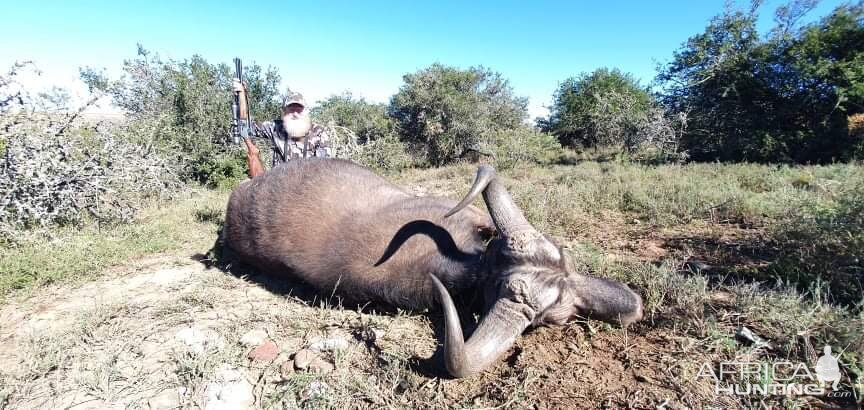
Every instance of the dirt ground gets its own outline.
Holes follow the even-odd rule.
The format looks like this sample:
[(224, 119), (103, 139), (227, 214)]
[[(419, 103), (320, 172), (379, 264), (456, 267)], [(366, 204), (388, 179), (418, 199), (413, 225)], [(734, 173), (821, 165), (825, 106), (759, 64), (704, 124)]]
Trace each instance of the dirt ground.
[[(427, 404), (436, 407), (572, 408), (593, 405), (609, 407), (653, 408), (666, 402), (667, 408), (682, 408), (700, 404), (702, 394), (693, 394), (693, 386), (677, 385), (669, 374), (684, 371), (676, 366), (683, 344), (646, 325), (628, 329), (594, 328), (598, 324), (578, 323), (564, 327), (536, 329), (525, 334), (498, 365), (476, 378), (453, 380), (442, 375), (436, 334), (441, 318), (435, 313), (362, 313), (290, 296), (291, 283), (259, 283), (205, 267), (192, 252), (185, 255), (157, 255), (109, 270), (100, 280), (77, 286), (56, 286), (36, 291), (0, 309), (0, 368), (7, 386), (3, 403), (10, 408), (208, 408), (304, 406), (397, 407)], [(316, 353), (335, 367), (319, 373), (283, 369), (297, 350), (331, 339), (344, 346), (336, 350), (321, 349)], [(262, 359), (249, 354), (271, 340), (277, 353)], [(264, 337), (250, 342), (257, 330)]]

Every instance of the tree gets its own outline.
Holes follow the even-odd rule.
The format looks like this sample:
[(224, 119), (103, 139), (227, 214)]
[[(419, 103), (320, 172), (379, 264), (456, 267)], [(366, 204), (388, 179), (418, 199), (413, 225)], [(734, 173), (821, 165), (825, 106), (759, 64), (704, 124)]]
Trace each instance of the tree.
[[(242, 157), (229, 141), (230, 123), (231, 80), (234, 74), (233, 68), (227, 64), (211, 64), (198, 54), (181, 61), (163, 61), (158, 56), (139, 45), (136, 58), (124, 61), (124, 76), (118, 80), (110, 80), (92, 68), (81, 69), (81, 78), (91, 89), (108, 93), (116, 105), (125, 110), (128, 117), (153, 129), (151, 141), (186, 165), (186, 177), (210, 184), (217, 180), (243, 175)], [(244, 81), (248, 82), (250, 103), (255, 117), (270, 119), (280, 114), (280, 96), (277, 88), (281, 77), (274, 68), (263, 70), (260, 66), (254, 64), (244, 67)]]
[(334, 95), (319, 103), (311, 112), (314, 120), (319, 123), (326, 124), (332, 123), (350, 129), (357, 137), (359, 143), (365, 143), (379, 139), (395, 132), (393, 122), (387, 114), (386, 105), (382, 104), (369, 103), (364, 98), (356, 99), (349, 92), (341, 95)]
[(729, 10), (713, 18), (703, 33), (691, 37), (681, 49), (675, 52), (672, 61), (661, 68), (657, 81), (663, 90), (662, 101), (671, 113), (687, 113), (689, 118), (688, 130), (682, 137), (681, 146), (696, 160), (815, 162), (850, 159), (856, 149), (848, 130), (847, 116), (861, 112), (864, 51), (864, 22), (861, 2), (854, 6), (841, 6), (820, 21), (801, 28), (796, 27), (802, 16), (813, 8), (813, 0), (798, 0), (781, 7), (776, 14), (777, 25), (766, 38), (761, 38), (756, 29), (758, 1), (746, 12)]
[(508, 82), (500, 74), (481, 67), (473, 67), (465, 70), (434, 63), (429, 67), (404, 76), (404, 83), (391, 99), (389, 113), (397, 123), (402, 140), (419, 150), (426, 160), (436, 165), (443, 164), (455, 160), (468, 151), (479, 147), (485, 133), (518, 128), (527, 117), (527, 99), (515, 96)]
[(591, 73), (584, 73), (567, 79), (560, 84), (553, 97), (553, 104), (549, 118), (536, 122), (539, 127), (550, 132), (557, 137), (562, 144), (572, 146), (580, 145), (585, 146), (608, 145), (620, 146), (630, 151), (640, 144), (640, 129), (647, 117), (652, 104), (651, 95), (629, 74), (623, 73), (617, 69), (600, 68)]
[(399, 171), (412, 165), (412, 158), (407, 152), (405, 145), (398, 139), (392, 119), (388, 116), (385, 104), (368, 103), (364, 98), (356, 99), (349, 92), (341, 95), (334, 95), (319, 104), (312, 111), (312, 115), (316, 122), (326, 125), (331, 131), (332, 143), (338, 156), (347, 158), (380, 171), (390, 173)]

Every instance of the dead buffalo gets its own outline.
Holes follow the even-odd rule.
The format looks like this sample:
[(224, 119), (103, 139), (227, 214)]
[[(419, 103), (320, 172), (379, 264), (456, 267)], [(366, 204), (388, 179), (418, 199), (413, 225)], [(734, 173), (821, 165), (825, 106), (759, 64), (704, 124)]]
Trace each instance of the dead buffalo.
[[(588, 317), (625, 325), (642, 319), (642, 302), (639, 296), (621, 283), (571, 272), (560, 247), (528, 222), (490, 166), (480, 166), (472, 188), (460, 203), (446, 198), (414, 196), (363, 167), (344, 160), (314, 159), (290, 162), (242, 184), (230, 195), (222, 241), (243, 261), (269, 274), (298, 278), (326, 294), (336, 293), (352, 303), (381, 302), (404, 308), (428, 308), (440, 303), (445, 315), (445, 360), (448, 371), (457, 378), (475, 374), (495, 362), (527, 327), (565, 323), (573, 317)], [(485, 313), (471, 337), (465, 342), (460, 321), (449, 293), (460, 294), (477, 291), (484, 297)], [(481, 193), (489, 214), (469, 204)]]

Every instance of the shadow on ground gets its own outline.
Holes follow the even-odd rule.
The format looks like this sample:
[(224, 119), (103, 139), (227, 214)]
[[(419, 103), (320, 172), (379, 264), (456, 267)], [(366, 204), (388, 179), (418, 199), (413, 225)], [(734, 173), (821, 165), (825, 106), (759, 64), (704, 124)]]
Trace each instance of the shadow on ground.
[[(311, 286), (299, 280), (288, 278), (282, 278), (262, 273), (253, 267), (239, 260), (234, 253), (217, 240), (206, 254), (193, 254), (191, 259), (204, 265), (208, 269), (216, 269), (240, 279), (254, 283), (274, 294), (292, 297), (301, 301), (308, 306), (317, 306), (351, 310), (359, 313), (393, 315), (402, 314), (403, 310), (388, 304), (374, 303), (353, 304), (345, 300), (338, 294), (323, 294)], [(444, 315), (438, 308), (431, 310), (414, 311), (410, 313), (427, 315), (433, 325), (435, 336), (439, 343), (439, 347), (431, 357), (412, 356), (408, 363), (409, 369), (427, 378), (450, 378), (444, 363), (443, 341), (445, 336)], [(463, 333), (467, 338), (473, 333), (479, 323), (468, 318), (482, 317), (483, 301), (478, 295), (453, 295), (456, 306), (462, 319)], [(354, 338), (359, 342), (366, 344), (367, 348), (373, 351), (377, 349), (366, 334), (353, 333)]]

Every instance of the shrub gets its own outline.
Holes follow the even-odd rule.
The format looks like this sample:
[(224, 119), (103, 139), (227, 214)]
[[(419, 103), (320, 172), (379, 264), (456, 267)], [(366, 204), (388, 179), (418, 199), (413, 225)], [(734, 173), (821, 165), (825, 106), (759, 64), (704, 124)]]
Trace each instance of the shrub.
[(864, 288), (864, 233), (864, 182), (858, 181), (853, 185), (841, 190), (831, 202), (815, 203), (811, 201), (802, 201), (788, 223), (780, 224), (774, 229), (777, 239), (783, 244), (779, 261), (771, 269), (780, 276), (794, 278), (797, 283), (805, 285), (819, 281), (828, 283), (834, 298), (839, 302), (849, 304), (864, 302), (862, 295)]
[(527, 99), (514, 96), (512, 88), (500, 74), (481, 67), (473, 67), (466, 70), (435, 64), (429, 67), (404, 76), (404, 84), (390, 102), (389, 112), (398, 125), (400, 136), (422, 160), (435, 165), (439, 165), (459, 160), (468, 150), (477, 150), (486, 132), (519, 128), (527, 117)]
[(313, 117), (318, 123), (325, 124), (332, 139), (331, 143), (337, 157), (349, 159), (374, 169), (388, 173), (398, 172), (413, 165), (413, 160), (404, 143), (399, 140), (392, 120), (387, 114), (385, 104), (368, 103), (364, 98), (356, 99), (349, 92), (338, 96), (334, 95), (322, 102), (312, 110)]
[(341, 95), (334, 95), (319, 103), (312, 111), (313, 120), (321, 124), (331, 124), (340, 126), (350, 129), (356, 137), (358, 143), (365, 143), (390, 136), (395, 132), (393, 122), (386, 112), (386, 106), (382, 104), (369, 103), (363, 98), (355, 99), (351, 93), (345, 93)]
[(483, 151), (493, 153), (497, 167), (503, 169), (512, 168), (520, 164), (534, 163), (539, 164), (547, 164), (557, 160), (563, 155), (563, 150), (556, 137), (549, 134), (540, 132), (528, 126), (524, 126), (516, 129), (490, 131), (484, 135), (484, 140), (481, 146)]
[(696, 160), (822, 163), (853, 159), (862, 151), (861, 146), (848, 131), (850, 116), (864, 112), (864, 6), (861, 2), (839, 5), (829, 15), (818, 21), (801, 26), (804, 16), (813, 9), (816, 1), (794, 1), (779, 7), (774, 17), (777, 24), (767, 36), (761, 36), (757, 29), (759, 2), (753, 2), (749, 11), (728, 10), (712, 19), (702, 33), (690, 37), (659, 72), (657, 82), (663, 92), (662, 101), (672, 113), (687, 114), (691, 123), (681, 140), (682, 146)]
[(28, 124), (14, 124), (6, 142), (7, 146), (3, 164), (4, 177), (0, 181), (0, 230), (9, 235), (21, 229), (54, 225), (78, 225), (89, 219), (102, 223), (129, 221), (139, 207), (140, 199), (150, 196), (168, 194), (178, 185), (178, 179), (168, 160), (156, 153), (148, 152), (146, 147), (124, 141), (118, 129), (107, 129), (76, 127), (60, 133), (45, 122), (35, 121)]
[(408, 168), (414, 165), (414, 161), (412, 157), (408, 152), (404, 143), (399, 140), (397, 136), (390, 134), (364, 144), (360, 145), (358, 150), (350, 158), (359, 163), (377, 170), (389, 173), (395, 173)]
[[(108, 93), (115, 104), (124, 109), (132, 121), (154, 128), (154, 142), (173, 151), (172, 155), (182, 162), (184, 179), (197, 181), (210, 186), (222, 185), (227, 180), (241, 177), (243, 172), (236, 166), (237, 148), (231, 144), (230, 133), (231, 116), (230, 103), (232, 97), (230, 85), (234, 69), (226, 64), (213, 65), (197, 55), (183, 61), (165, 60), (139, 46), (137, 57), (124, 62), (125, 77), (113, 82), (91, 68), (82, 70), (81, 77), (92, 89)], [(275, 118), (279, 112), (280, 100), (277, 89), (280, 77), (277, 71), (271, 68), (265, 71), (259, 66), (253, 64), (244, 67), (244, 81), (248, 83), (250, 104), (256, 120)]]
[[(34, 113), (33, 107), (58, 102), (47, 96), (32, 97), (13, 88), (18, 85), (7, 78), (0, 80), (0, 101), (7, 101), (0, 111), (0, 129), (4, 130), (2, 137), (4, 152), (1, 166), (4, 177), (0, 179), (0, 236), (11, 241), (15, 232), (23, 229), (53, 225), (78, 225), (88, 220), (104, 223), (130, 220), (138, 208), (138, 202), (143, 197), (168, 194), (178, 185), (177, 169), (169, 159), (140, 140), (126, 138), (127, 134), (139, 136), (122, 125), (82, 125), (77, 118), (81, 111), (69, 111), (67, 106), (53, 107), (61, 112), (56, 114)], [(18, 95), (13, 99), (7, 99), (12, 94)]]
[(631, 75), (615, 69), (600, 68), (591, 73), (583, 73), (576, 77), (569, 78), (560, 84), (554, 95), (549, 119), (544, 122), (543, 126), (558, 137), (563, 144), (571, 146), (615, 145), (631, 150), (638, 144), (637, 139), (641, 119), (645, 117), (652, 103), (650, 95)]

